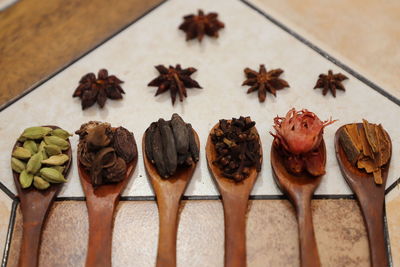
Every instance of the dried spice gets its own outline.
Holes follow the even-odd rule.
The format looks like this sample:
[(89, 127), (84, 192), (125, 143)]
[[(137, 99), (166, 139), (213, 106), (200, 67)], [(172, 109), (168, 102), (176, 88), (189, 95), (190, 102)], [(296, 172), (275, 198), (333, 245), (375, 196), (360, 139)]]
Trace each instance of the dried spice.
[(276, 117), (274, 120), (274, 128), (277, 132), (274, 134), (270, 132), (274, 139), (273, 144), (280, 154), (284, 157), (285, 161), (284, 163), (287, 170), (296, 175), (300, 174), (305, 171), (314, 176), (324, 175), (325, 171), (324, 160), (324, 155), (320, 145), (323, 138), (323, 129), (327, 126), (335, 122), (331, 120), (322, 121), (313, 113), (305, 109), (297, 111), (293, 108), (287, 113), (285, 117)]
[(157, 122), (153, 122), (146, 131), (145, 136), (145, 152), (149, 161), (156, 166), (157, 171), (162, 178), (168, 178), (174, 175), (179, 168), (192, 166), (196, 162), (199, 160), (199, 149), (195, 141), (194, 133), (190, 124), (185, 123), (179, 115), (174, 113), (170, 121), (166, 121), (160, 118)]
[[(30, 188), (32, 184), (36, 189), (43, 190), (48, 188), (53, 183), (59, 183), (68, 181), (64, 177), (64, 173), (65, 167), (71, 159), (69, 157), (65, 151), (69, 149), (70, 145), (68, 141), (69, 133), (62, 129), (58, 128), (53, 130), (51, 127), (32, 127), (25, 129), (19, 138), (16, 146), (12, 153), (11, 165), (14, 172), (20, 173), (19, 180), (22, 188)], [(62, 134), (62, 139), (59, 135)]]
[(107, 99), (107, 98), (114, 99), (122, 99), (122, 94), (126, 94), (120, 85), (123, 81), (119, 80), (115, 75), (108, 75), (108, 71), (106, 69), (102, 69), (98, 72), (97, 79), (94, 73), (89, 73), (83, 76), (79, 82), (79, 85), (74, 92), (73, 97), (79, 97), (81, 101), (82, 108), (83, 110), (93, 105), (97, 102), (100, 107), (103, 108)]
[(172, 65), (167, 68), (163, 65), (154, 66), (159, 71), (159, 76), (151, 81), (147, 86), (158, 87), (155, 96), (156, 96), (170, 90), (171, 100), (172, 98), (172, 104), (174, 105), (176, 98), (177, 93), (181, 102), (183, 98), (187, 96), (186, 88), (202, 88), (197, 82), (190, 77), (193, 73), (197, 71), (196, 69), (191, 67), (184, 69), (181, 68), (180, 64), (175, 65), (175, 69)]
[(247, 92), (248, 94), (255, 91), (258, 91), (258, 97), (260, 102), (265, 102), (267, 92), (269, 92), (275, 96), (276, 96), (276, 91), (290, 86), (285, 80), (278, 78), (284, 71), (281, 69), (273, 69), (267, 72), (265, 67), (262, 63), (259, 68), (259, 72), (256, 71), (249, 68), (245, 68), (244, 72), (247, 79), (243, 82), (242, 86), (247, 85), (251, 86)]
[(315, 86), (314, 85), (314, 89), (320, 88), (324, 91), (322, 91), (323, 95), (326, 95), (329, 90), (332, 94), (335, 98), (336, 96), (336, 90), (341, 90), (345, 91), (345, 87), (343, 86), (342, 81), (348, 79), (345, 75), (341, 74), (342, 73), (333, 74), (332, 70), (328, 70), (328, 75), (324, 74), (320, 74)]
[(226, 120), (220, 120), (219, 125), (211, 134), (211, 140), (215, 146), (217, 157), (217, 159), (212, 163), (218, 166), (224, 177), (234, 180), (235, 182), (239, 182), (247, 178), (250, 173), (250, 168), (255, 167), (258, 172), (261, 170), (261, 150), (259, 137), (255, 129), (255, 122), (249, 117), (241, 117), (238, 119), (234, 118), (230, 121)]
[(214, 12), (208, 13), (206, 16), (203, 11), (204, 10), (199, 9), (197, 15), (193, 14), (188, 15), (183, 17), (184, 21), (178, 28), (186, 33), (186, 41), (191, 40), (197, 38), (200, 43), (206, 34), (211, 37), (218, 38), (218, 31), (226, 26), (222, 22), (218, 20), (218, 14)]
[(383, 184), (382, 173), (381, 171), (383, 166), (388, 163), (391, 156), (391, 147), (389, 138), (386, 132), (380, 124), (379, 125), (370, 123), (364, 119), (362, 124), (348, 124), (341, 128), (339, 132), (339, 141), (348, 159), (352, 165), (360, 169), (364, 169), (368, 173), (373, 173), (375, 184)]
[(133, 134), (123, 127), (114, 128), (108, 123), (103, 123), (95, 121), (91, 121), (80, 126), (80, 129), (75, 132), (80, 138), (78, 146), (78, 159), (80, 163), (90, 174), (91, 182), (94, 186), (110, 183), (117, 183), (124, 179), (127, 169), (127, 164), (128, 164), (137, 157), (137, 146)]

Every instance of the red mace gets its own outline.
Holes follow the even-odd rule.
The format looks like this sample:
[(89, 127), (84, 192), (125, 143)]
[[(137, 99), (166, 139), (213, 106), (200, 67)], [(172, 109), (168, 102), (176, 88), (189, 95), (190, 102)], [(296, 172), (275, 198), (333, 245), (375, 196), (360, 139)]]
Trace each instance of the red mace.
[(306, 109), (299, 111), (293, 108), (287, 113), (285, 117), (278, 117), (274, 118), (274, 128), (277, 132), (274, 134), (270, 132), (274, 139), (273, 144), (284, 157), (285, 159), (285, 165), (288, 170), (294, 174), (301, 174), (304, 170), (314, 176), (324, 175), (325, 171), (325, 167), (323, 161), (323, 157), (320, 144), (323, 138), (323, 129), (337, 120), (330, 119), (322, 122), (314, 113), (309, 111)]

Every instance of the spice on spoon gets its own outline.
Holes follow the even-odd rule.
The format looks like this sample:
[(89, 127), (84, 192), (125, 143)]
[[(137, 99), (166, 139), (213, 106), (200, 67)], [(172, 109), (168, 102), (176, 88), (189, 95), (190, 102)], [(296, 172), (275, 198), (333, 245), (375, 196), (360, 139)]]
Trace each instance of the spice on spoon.
[(370, 123), (364, 119), (362, 124), (355, 123), (346, 125), (339, 131), (339, 141), (348, 159), (352, 165), (360, 169), (364, 169), (368, 173), (373, 173), (375, 183), (379, 185), (383, 183), (382, 174), (381, 170), (384, 165), (387, 164), (391, 156), (390, 139), (380, 123), (379, 125)]
[(323, 129), (327, 126), (335, 122), (335, 120), (331, 120), (322, 121), (312, 112), (305, 109), (298, 111), (293, 108), (287, 113), (285, 117), (276, 117), (274, 120), (274, 128), (276, 132), (275, 134), (271, 132), (270, 133), (274, 138), (273, 144), (277, 149), (279, 153), (283, 156), (285, 160), (284, 164), (287, 170), (296, 175), (298, 175), (305, 171), (314, 176), (319, 176), (325, 174), (324, 155), (321, 146), (321, 142), (323, 138)]
[(217, 159), (212, 163), (219, 167), (224, 177), (234, 180), (235, 182), (239, 182), (247, 178), (250, 173), (250, 168), (255, 167), (258, 173), (261, 169), (261, 150), (258, 133), (255, 130), (255, 122), (249, 117), (241, 117), (239, 119), (233, 118), (229, 121), (223, 119), (219, 121), (219, 127), (215, 128), (210, 134), (217, 153)]
[(133, 134), (123, 127), (114, 128), (108, 123), (103, 123), (95, 121), (91, 121), (81, 125), (80, 129), (75, 132), (80, 138), (78, 146), (78, 160), (90, 174), (91, 182), (94, 186), (98, 186), (110, 183), (117, 183), (124, 179), (128, 163), (135, 159), (137, 156), (137, 149), (135, 140)]
[(23, 189), (29, 188), (32, 186), (39, 190), (44, 190), (48, 188), (53, 184), (58, 183), (63, 183), (67, 181), (64, 176), (64, 170), (70, 159), (66, 152), (70, 147), (68, 140), (71, 134), (60, 128), (54, 129), (50, 127), (43, 127), (39, 126), (35, 127), (26, 128), (21, 135), (12, 153), (11, 164), (12, 170), (19, 174), (19, 180), (20, 184)]
[(178, 169), (191, 166), (199, 160), (199, 148), (196, 143), (194, 133), (190, 124), (185, 123), (179, 115), (175, 113), (172, 115), (171, 120), (167, 121), (160, 119), (156, 122), (153, 122), (146, 131), (145, 136), (145, 153), (150, 162), (155, 165), (158, 173), (162, 178), (166, 179), (174, 175)]

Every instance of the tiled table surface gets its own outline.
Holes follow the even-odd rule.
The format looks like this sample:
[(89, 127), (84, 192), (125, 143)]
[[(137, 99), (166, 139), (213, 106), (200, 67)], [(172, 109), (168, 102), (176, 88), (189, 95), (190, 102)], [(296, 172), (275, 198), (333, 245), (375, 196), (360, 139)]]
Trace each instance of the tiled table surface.
[[(300, 7), (293, 1), (267, 1), (257, 0), (252, 3), (320, 47), (392, 94), (399, 97), (399, 88), (394, 87), (400, 78), (396, 73), (400, 65), (398, 54), (391, 56), (396, 43), (400, 40), (397, 28), (385, 27), (395, 21), (396, 15), (390, 20), (391, 14), (399, 14), (399, 4), (392, 2), (379, 6), (380, 9), (386, 9), (388, 16), (384, 18), (381, 12), (372, 13), (374, 5), (373, 1), (363, 2), (362, 9), (357, 8), (361, 5), (357, 0), (354, 5), (343, 8), (346, 15), (331, 24), (329, 18), (338, 17), (334, 10), (340, 10), (340, 3), (335, 3), (320, 1), (303, 1)], [(359, 211), (353, 200), (317, 200), (314, 205), (314, 218), (321, 257), (326, 266), (365, 266), (368, 255), (366, 244), (366, 238)], [(287, 244), (297, 244), (293, 212), (285, 200), (276, 200), (273, 205), (271, 201), (253, 201), (249, 214), (248, 229), (248, 239), (259, 240), (259, 242), (249, 242), (249, 266), (262, 266), (264, 259), (269, 259), (276, 267), (285, 264), (284, 257), (267, 253), (268, 246), (260, 240), (276, 240), (282, 238), (280, 243), (273, 246), (272, 252), (282, 250), (283, 255), (297, 257), (297, 247), (288, 247)], [(198, 251), (204, 251), (196, 260), (196, 266), (202, 266), (203, 259), (217, 257), (220, 262), (222, 257), (213, 254), (221, 251), (222, 232), (214, 230), (222, 228), (222, 210), (218, 200), (199, 201), (197, 206), (187, 202), (181, 216), (180, 235), (182, 239), (178, 241), (178, 258), (182, 266), (186, 266), (188, 255), (197, 249), (186, 238), (185, 231), (197, 231), (199, 240)], [(142, 242), (149, 242), (144, 257), (140, 249), (140, 240), (128, 244), (129, 249), (138, 253), (138, 259), (146, 266), (154, 261), (157, 227), (157, 216), (154, 202), (142, 202), (137, 206), (131, 202), (123, 202), (120, 207), (116, 222), (114, 246), (125, 243), (123, 232), (128, 232), (133, 239), (141, 229), (150, 235), (148, 240)], [(84, 232), (87, 228), (85, 216), (86, 210), (83, 202), (66, 202), (58, 202), (52, 211), (53, 215), (59, 213), (64, 216), (51, 216), (43, 238), (49, 242), (43, 249), (42, 255), (52, 254), (46, 249), (53, 249), (67, 242), (71, 236), (63, 236), (50, 242), (53, 238), (52, 229), (61, 225), (66, 228), (77, 229)], [(394, 267), (400, 265), (400, 214), (399, 210), (400, 200), (400, 189), (396, 186), (387, 197), (387, 216)], [(0, 250), (4, 247), (11, 211), (12, 201), (0, 190)], [(61, 266), (80, 266), (83, 261), (86, 241), (81, 239), (69, 250), (64, 250), (69, 256), (74, 255), (69, 263)], [(291, 235), (286, 233), (286, 238), (281, 236), (286, 231), (277, 229), (276, 236), (266, 230), (252, 236), (251, 227), (262, 227), (264, 219), (266, 224), (279, 222), (285, 227), (294, 231)], [(192, 216), (194, 222), (196, 211), (200, 214), (198, 220), (210, 222), (201, 229), (205, 233), (210, 232), (216, 235), (210, 251), (204, 250), (207, 246), (207, 241), (187, 216)], [(18, 211), (10, 252), (9, 266), (15, 264), (20, 233), (20, 215)], [(363, 25), (372, 19), (380, 23), (374, 23), (371, 31), (379, 32), (379, 41), (363, 42), (369, 32), (358, 30), (357, 25)], [(329, 229), (333, 229), (333, 238), (337, 238), (342, 230), (343, 235), (356, 236), (356, 240), (344, 240), (342, 245), (335, 248), (322, 239), (329, 237)], [(116, 267), (129, 263), (124, 256), (118, 257), (114, 256)], [(284, 212), (283, 219), (264, 215), (274, 211)], [(137, 229), (133, 230), (125, 224), (125, 220), (137, 222)], [(340, 222), (340, 217), (347, 217), (346, 211), (352, 214), (349, 219), (350, 227), (344, 222)], [(131, 219), (141, 212), (150, 216), (138, 221)], [(349, 210), (336, 213), (331, 211), (347, 205)], [(56, 261), (48, 256), (49, 264), (44, 266), (54, 266)], [(363, 55), (372, 55), (369, 59), (375, 63), (370, 65)], [(378, 75), (371, 75), (379, 69), (388, 70)], [(78, 221), (67, 217), (69, 216), (80, 216)], [(124, 250), (116, 253), (114, 248), (115, 255), (124, 255)], [(356, 41), (363, 43), (362, 47), (355, 45)], [(289, 262), (295, 266), (298, 263), (294, 260)], [(328, 220), (323, 214), (332, 216)], [(353, 20), (345, 20), (348, 15)], [(351, 30), (351, 38), (346, 38)], [(189, 245), (179, 246), (179, 242)], [(326, 8), (333, 4), (335, 8)], [(217, 261), (215, 266), (222, 266)], [(323, 251), (330, 251), (326, 255)], [(208, 214), (211, 209), (214, 213)], [(61, 217), (66, 217), (65, 222)], [(350, 253), (344, 252), (350, 249)]]

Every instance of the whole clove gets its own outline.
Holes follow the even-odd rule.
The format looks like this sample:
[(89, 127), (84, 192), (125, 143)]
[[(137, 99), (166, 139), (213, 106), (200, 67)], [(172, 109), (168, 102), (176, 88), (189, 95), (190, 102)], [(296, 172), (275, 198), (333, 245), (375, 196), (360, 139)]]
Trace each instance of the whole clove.
[(250, 173), (250, 168), (255, 167), (258, 173), (261, 169), (261, 149), (259, 136), (255, 128), (255, 122), (249, 117), (244, 117), (242, 116), (238, 119), (234, 118), (230, 121), (224, 120), (219, 120), (219, 127), (215, 128), (211, 134), (211, 139), (215, 147), (217, 155), (217, 159), (212, 163), (218, 166), (221, 171), (223, 176), (238, 182), (242, 181), (248, 177)]
[(114, 128), (108, 123), (103, 123), (95, 121), (91, 121), (80, 126), (80, 129), (75, 132), (80, 138), (78, 146), (78, 159), (80, 163), (90, 174), (91, 182), (94, 186), (99, 186), (103, 184), (121, 182), (125, 177), (127, 168), (127, 164), (137, 157), (137, 149), (135, 140), (133, 134), (123, 127)]
[(190, 124), (186, 124), (180, 116), (176, 113), (172, 115), (170, 122), (163, 119), (160, 119), (156, 122), (151, 123), (145, 134), (145, 152), (146, 156), (151, 163), (155, 165), (159, 175), (166, 179), (174, 175), (179, 168), (192, 166), (196, 162), (199, 160), (199, 149), (195, 140), (193, 129)]

